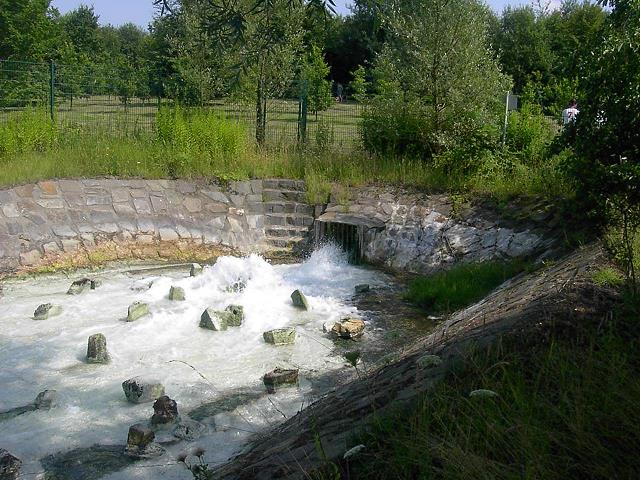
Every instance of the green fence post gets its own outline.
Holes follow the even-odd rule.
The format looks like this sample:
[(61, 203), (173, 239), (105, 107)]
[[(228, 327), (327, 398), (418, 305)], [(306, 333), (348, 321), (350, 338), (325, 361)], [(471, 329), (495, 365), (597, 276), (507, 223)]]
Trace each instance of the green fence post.
[(52, 121), (54, 121), (54, 114), (55, 102), (54, 98), (55, 92), (55, 65), (53, 60), (51, 60), (50, 65), (50, 75), (49, 96), (49, 100), (50, 116)]
[(307, 132), (307, 124), (308, 102), (307, 82), (305, 79), (302, 84), (299, 103), (298, 133), (298, 142), (306, 142)]

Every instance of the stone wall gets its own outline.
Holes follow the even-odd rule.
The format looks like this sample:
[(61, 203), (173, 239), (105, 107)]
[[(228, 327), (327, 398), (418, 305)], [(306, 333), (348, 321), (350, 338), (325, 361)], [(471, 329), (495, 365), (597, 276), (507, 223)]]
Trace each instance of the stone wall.
[(89, 252), (103, 245), (129, 245), (153, 247), (157, 245), (222, 246), (244, 253), (286, 250), (304, 244), (315, 218), (316, 228), (332, 222), (358, 226), (361, 257), (366, 261), (410, 272), (427, 273), (459, 261), (470, 262), (517, 257), (548, 248), (551, 244), (546, 230), (530, 222), (519, 225), (507, 225), (493, 213), (483, 209), (455, 208), (450, 197), (443, 195), (427, 195), (386, 188), (368, 187), (352, 191), (350, 204), (346, 206), (332, 202), (325, 207), (306, 205), (303, 181), (276, 179), (256, 180), (223, 184), (209, 181), (88, 179), (47, 181), (0, 190), (0, 274), (10, 274), (22, 269), (32, 268), (75, 253)]
[[(360, 257), (370, 263), (384, 265), (394, 269), (418, 273), (429, 273), (457, 262), (476, 262), (505, 259), (528, 255), (550, 248), (554, 243), (542, 223), (533, 221), (508, 224), (488, 210), (459, 204), (455, 209), (452, 199), (445, 195), (413, 194), (389, 188), (365, 188), (353, 191), (349, 206), (330, 203), (323, 214), (318, 218), (317, 223), (344, 223), (358, 226), (361, 248)], [(323, 230), (316, 225), (316, 232)]]
[(21, 268), (40, 264), (48, 258), (95, 248), (101, 244), (111, 242), (119, 243), (158, 244), (165, 242), (183, 242), (199, 245), (221, 245), (244, 251), (261, 251), (265, 235), (264, 224), (263, 181), (232, 182), (225, 186), (208, 181), (95, 179), (46, 181), (0, 190), (0, 273), (11, 273)]

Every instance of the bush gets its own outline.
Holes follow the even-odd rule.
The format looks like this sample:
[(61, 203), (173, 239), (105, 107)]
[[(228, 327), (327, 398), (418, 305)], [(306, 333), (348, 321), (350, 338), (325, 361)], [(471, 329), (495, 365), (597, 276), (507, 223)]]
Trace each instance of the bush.
[(542, 113), (541, 109), (536, 105), (524, 105), (520, 111), (515, 111), (510, 113), (506, 135), (506, 144), (510, 151), (516, 153), (521, 158), (523, 162), (535, 164), (540, 163), (548, 156), (548, 149), (557, 134), (559, 127), (545, 117)]
[(216, 113), (200, 109), (187, 110), (179, 107), (161, 109), (157, 114), (156, 129), (158, 138), (164, 145), (168, 145), (180, 152), (191, 154), (205, 155), (209, 158), (223, 157), (230, 158), (238, 156), (245, 152), (249, 144), (249, 135), (245, 126), (222, 117)]
[(45, 109), (30, 109), (23, 111), (9, 114), (5, 123), (0, 123), (0, 157), (13, 155), (21, 153), (36, 152), (41, 152), (49, 150), (53, 148), (58, 144), (59, 138), (59, 129), (56, 123), (51, 121)]

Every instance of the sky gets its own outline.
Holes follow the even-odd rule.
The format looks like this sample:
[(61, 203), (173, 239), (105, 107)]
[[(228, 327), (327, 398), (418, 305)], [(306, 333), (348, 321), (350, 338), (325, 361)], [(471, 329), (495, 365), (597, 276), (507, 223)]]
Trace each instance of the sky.
[[(81, 4), (93, 5), (96, 13), (100, 18), (100, 23), (104, 25), (111, 24), (116, 26), (131, 22), (146, 28), (152, 18), (154, 11), (151, 0), (53, 0), (52, 5), (57, 8), (61, 13), (65, 13), (76, 8)], [(527, 2), (520, 0), (487, 0), (490, 6), (498, 13), (508, 4), (516, 5)], [(350, 5), (352, 0), (335, 0), (338, 13), (345, 14), (349, 13), (348, 5)]]

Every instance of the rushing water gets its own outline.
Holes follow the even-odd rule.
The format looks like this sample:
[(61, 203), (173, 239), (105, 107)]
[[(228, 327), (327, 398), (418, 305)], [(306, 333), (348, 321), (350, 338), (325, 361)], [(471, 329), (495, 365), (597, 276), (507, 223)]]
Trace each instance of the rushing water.
[[(44, 471), (39, 460), (47, 455), (98, 444), (124, 445), (129, 425), (148, 420), (153, 412), (151, 403), (136, 405), (126, 402), (121, 385), (124, 380), (139, 375), (160, 379), (183, 413), (239, 390), (262, 391), (261, 376), (277, 366), (299, 368), (302, 378), (298, 387), (280, 389), (275, 395), (254, 397), (250, 402), (203, 420), (208, 431), (199, 441), (168, 446), (165, 456), (133, 464), (104, 478), (115, 479), (140, 478), (191, 478), (183, 466), (175, 464), (175, 455), (195, 445), (204, 447), (206, 460), (212, 464), (222, 462), (241, 449), (251, 434), (290, 416), (312, 400), (314, 378), (345, 368), (344, 358), (334, 354), (332, 341), (321, 331), (323, 323), (357, 310), (352, 301), (355, 284), (383, 285), (389, 279), (381, 273), (349, 265), (337, 248), (328, 246), (317, 251), (302, 264), (274, 266), (255, 254), (246, 258), (223, 257), (195, 278), (180, 270), (153, 275), (119, 271), (103, 272), (93, 276), (103, 281), (101, 288), (75, 296), (65, 295), (72, 279), (59, 275), (6, 283), (0, 303), (0, 411), (30, 403), (39, 391), (50, 388), (58, 391), (58, 406), (50, 411), (34, 411), (0, 423), (0, 445), (23, 460), (23, 473)], [(246, 317), (242, 326), (218, 333), (197, 327), (204, 308), (224, 309), (230, 303), (243, 305)], [(106, 365), (90, 365), (85, 362), (87, 338), (98, 331), (106, 336), (112, 363)], [(263, 330), (296, 325), (298, 336), (294, 346), (276, 347), (263, 342)], [(50, 302), (63, 306), (63, 314), (41, 322), (31, 319), (37, 305)], [(124, 322), (128, 305), (135, 301), (149, 302), (151, 314), (132, 323)], [(289, 294), (298, 287), (307, 295), (311, 309), (306, 312), (293, 308)], [(171, 285), (184, 287), (187, 296), (184, 302), (168, 301), (168, 293)], [(247, 284), (242, 292), (227, 291), (229, 286), (240, 279)]]

